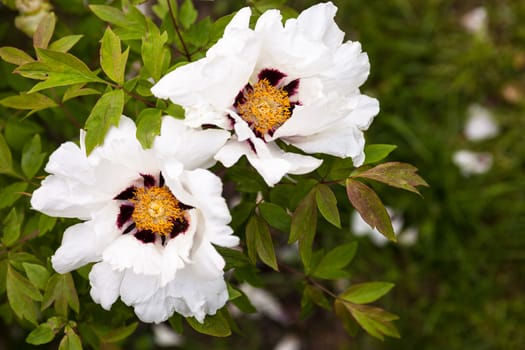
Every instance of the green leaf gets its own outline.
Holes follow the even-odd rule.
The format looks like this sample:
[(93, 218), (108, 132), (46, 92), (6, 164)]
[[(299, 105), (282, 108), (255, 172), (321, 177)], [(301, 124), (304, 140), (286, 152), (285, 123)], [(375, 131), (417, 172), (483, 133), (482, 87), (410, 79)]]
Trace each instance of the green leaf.
[(174, 313), (168, 320), (169, 323), (171, 327), (176, 333), (181, 334), (183, 333), (183, 318), (180, 314), (176, 313)]
[(181, 6), (180, 7), (179, 14), (179, 18), (181, 23), (184, 28), (184, 29), (188, 29), (196, 21), (198, 14), (193, 4), (192, 0), (184, 0)]
[(225, 27), (228, 25), (235, 14), (233, 13), (222, 17), (218, 19), (212, 24), (212, 28), (210, 32), (210, 44), (213, 44), (219, 40), (223, 35)]
[(0, 57), (5, 61), (12, 64), (19, 65), (23, 65), (28, 63), (36, 61), (29, 55), (23, 51), (17, 48), (13, 47), (2, 47), (0, 50)]
[(0, 260), (0, 295), (3, 294), (6, 290), (7, 270), (9, 262), (7, 259), (4, 259)]
[(354, 177), (366, 178), (384, 183), (390, 186), (410, 191), (420, 195), (420, 193), (415, 186), (423, 186), (428, 187), (429, 185), (420, 176), (416, 174), (417, 168), (407, 163), (393, 162), (388, 163), (381, 164), (364, 172), (355, 175)]
[(58, 350), (82, 350), (82, 346), (81, 341), (80, 339), (71, 326), (67, 325), (65, 329), (65, 335), (60, 342)]
[(350, 302), (357, 304), (365, 304), (370, 303), (375, 301), (390, 291), (394, 286), (394, 284), (386, 282), (370, 282), (366, 283), (357, 284), (352, 286), (339, 296), (341, 298)]
[(230, 328), (230, 330), (238, 334), (241, 334), (241, 331), (235, 322), (228, 309), (226, 308), (225, 308), (218, 312), (220, 312), (220, 313), (228, 323), (228, 325)]
[(15, 182), (8, 186), (1, 189), (0, 192), (0, 209), (8, 207), (13, 205), (16, 201), (18, 199), (22, 196), (22, 192), (26, 190), (29, 184), (25, 182)]
[(84, 88), (85, 84), (81, 83), (83, 84), (76, 84), (69, 87), (67, 89), (64, 93), (62, 101), (64, 102), (70, 99), (81, 96), (91, 95), (95, 94), (99, 94), (101, 93), (97, 90), (90, 88)]
[(319, 210), (325, 219), (336, 227), (341, 228), (341, 225), (339, 211), (337, 207), (337, 201), (335, 196), (330, 187), (324, 184), (319, 184), (316, 188), (316, 198), (317, 206)]
[(145, 17), (139, 10), (134, 7), (128, 7), (127, 12), (125, 13), (111, 6), (101, 5), (89, 5), (89, 7), (96, 16), (105, 21), (116, 25), (115, 32), (120, 38), (122, 40), (140, 40), (144, 35), (146, 31)]
[(364, 150), (365, 154), (365, 160), (363, 165), (379, 162), (385, 158), (393, 151), (398, 147), (394, 145), (384, 144), (372, 144), (370, 145), (366, 145)]
[(21, 226), (23, 218), (23, 216), (17, 214), (16, 208), (12, 208), (8, 215), (4, 218), (3, 223), (3, 232), (2, 241), (5, 245), (9, 247), (13, 245), (18, 239), (20, 235)]
[(252, 304), (249, 299), (243, 291), (235, 288), (228, 283), (227, 284), (229, 296), (229, 300), (240, 310), (245, 313), (253, 313), (257, 311), (255, 307)]
[(48, 46), (54, 31), (56, 22), (56, 18), (53, 12), (50, 12), (41, 19), (33, 36), (33, 44), (35, 48), (39, 48), (46, 49)]
[(264, 181), (260, 175), (251, 167), (241, 166), (240, 167), (238, 163), (237, 166), (228, 168), (227, 171), (227, 178), (236, 184), (236, 190), (240, 192), (252, 193), (256, 193), (260, 191), (264, 191), (267, 187), (266, 183)]
[(12, 159), (11, 152), (2, 134), (0, 132), (0, 173), (7, 173), (12, 171)]
[(231, 330), (228, 322), (226, 318), (218, 311), (216, 315), (207, 315), (202, 324), (193, 317), (186, 318), (186, 320), (193, 329), (200, 333), (217, 337), (226, 337), (231, 335)]
[(160, 134), (161, 124), (161, 110), (152, 108), (148, 108), (143, 110), (142, 110), (138, 117), (137, 124), (136, 136), (143, 148), (147, 149), (152, 147), (155, 137)]
[(390, 218), (383, 204), (375, 192), (371, 188), (360, 182), (349, 178), (346, 181), (346, 189), (348, 197), (351, 203), (361, 216), (372, 228), (376, 228), (380, 232), (387, 238), (392, 241), (396, 242), (396, 238), (393, 229)]
[(315, 287), (311, 285), (306, 285), (304, 290), (303, 293), (303, 298), (308, 298), (306, 299), (310, 300), (317, 305), (327, 310), (330, 310), (331, 308), (330, 304), (328, 300), (322, 291)]
[(82, 83), (93, 82), (100, 82), (104, 83), (104, 80), (98, 78), (96, 74), (90, 70), (86, 64), (76, 57), (68, 53), (59, 52), (50, 50), (40, 49), (36, 49), (40, 62), (32, 62), (21, 66), (14, 71), (26, 77), (34, 79), (44, 79), (46, 80), (37, 84), (28, 92), (31, 93), (53, 87), (64, 86)]
[(23, 270), (23, 263), (28, 263), (41, 264), (42, 262), (35, 256), (29, 253), (25, 252), (9, 252), (9, 260), (10, 264), (14, 266), (15, 268), (19, 270)]
[(352, 260), (355, 255), (357, 248), (357, 242), (352, 242), (347, 244), (336, 247), (323, 256), (318, 264), (312, 271), (312, 275), (316, 277), (328, 279), (334, 279), (348, 276), (348, 273), (342, 269), (346, 267)]
[(4, 98), (0, 101), (0, 105), (10, 108), (24, 110), (31, 110), (34, 112), (45, 109), (50, 108), (56, 107), (59, 105), (50, 98), (42, 94), (38, 93), (23, 93), (23, 92), (18, 95), (10, 96)]
[(85, 127), (87, 132), (85, 138), (86, 149), (88, 154), (98, 145), (102, 145), (106, 134), (111, 126), (118, 126), (124, 107), (124, 92), (121, 90), (113, 90), (106, 93), (97, 101), (86, 121)]
[(334, 310), (337, 317), (342, 323), (344, 328), (349, 335), (354, 336), (356, 335), (358, 328), (356, 321), (354, 320), (350, 311), (345, 304), (347, 304), (339, 299), (335, 299), (334, 304)]
[(55, 51), (63, 52), (67, 52), (85, 35), (69, 35), (61, 38), (55, 41), (49, 45), (49, 49)]
[(30, 281), (17, 272), (12, 266), (8, 265), (7, 270), (7, 274), (6, 287), (9, 304), (18, 317), (29, 321), (34, 324), (36, 324), (37, 312), (36, 306), (34, 301), (42, 301), (42, 296), (36, 287), (31, 284)]
[(316, 228), (317, 216), (317, 212), (315, 199), (314, 192), (310, 191), (300, 202), (292, 216), (290, 234), (289, 238), (288, 243), (292, 243), (298, 240), (304, 231), (315, 230)]
[(49, 76), (49, 71), (52, 69), (47, 64), (40, 62), (30, 62), (20, 66), (14, 70), (14, 73), (20, 74), (22, 76), (26, 78), (38, 80), (46, 80)]
[(232, 218), (230, 225), (234, 231), (238, 231), (247, 220), (255, 209), (256, 206), (255, 203), (245, 200), (246, 201), (241, 201), (241, 203), (237, 205), (230, 210)]
[(68, 304), (77, 314), (79, 311), (79, 301), (73, 279), (70, 273), (65, 274), (55, 274), (48, 280), (42, 302), (42, 310), (44, 310), (52, 304), (54, 303), (54, 307), (57, 313), (62, 316), (67, 317), (68, 311)]
[(36, 301), (42, 301), (42, 295), (34, 285), (27, 279), (22, 275), (16, 271), (12, 266), (8, 266), (7, 276), (7, 280), (8, 290), (10, 283), (12, 287), (13, 287), (23, 294), (27, 295), (32, 299)]
[(291, 216), (287, 213), (285, 209), (280, 206), (273, 203), (265, 202), (259, 203), (259, 211), (261, 215), (271, 226), (276, 228), (283, 232), (289, 232), (291, 223)]
[(108, 26), (101, 40), (100, 58), (100, 62), (102, 69), (110, 79), (120, 85), (124, 84), (124, 75), (129, 52), (129, 48), (123, 53), (121, 53), (121, 44), (120, 40)]
[(60, 317), (50, 317), (46, 322), (41, 324), (30, 333), (26, 338), (27, 343), (35, 345), (39, 345), (48, 343), (53, 340), (56, 334), (63, 328), (65, 324), (65, 320)]
[(210, 34), (212, 27), (212, 23), (209, 17), (207, 17), (202, 20), (191, 26), (186, 33), (185, 38), (189, 43), (196, 47), (201, 47), (205, 46), (208, 42)]
[(98, 17), (104, 21), (114, 24), (118, 26), (127, 26), (128, 22), (124, 13), (116, 8), (111, 6), (103, 5), (89, 5), (90, 10)]
[(214, 246), (221, 256), (225, 259), (226, 264), (224, 270), (226, 271), (232, 268), (237, 268), (245, 266), (250, 264), (250, 260), (240, 251), (235, 249), (227, 248), (219, 246)]
[(154, 81), (158, 81), (162, 75), (166, 72), (169, 66), (171, 57), (170, 51), (164, 46), (168, 40), (168, 36), (166, 32), (161, 34), (158, 27), (149, 19), (146, 20), (147, 29), (146, 34), (142, 39), (141, 53), (144, 64), (144, 68)]
[(398, 319), (398, 317), (379, 308), (365, 305), (359, 305), (344, 303), (354, 318), (365, 331), (371, 335), (381, 340), (384, 340), (384, 335), (396, 338), (400, 338), (399, 333), (391, 321)]
[(28, 179), (32, 179), (41, 167), (45, 159), (46, 155), (43, 153), (41, 153), (41, 144), (40, 137), (37, 133), (24, 147), (21, 160), (21, 164), (22, 170)]
[(51, 327), (47, 323), (43, 323), (33, 330), (25, 339), (27, 343), (34, 345), (39, 345), (48, 343), (52, 341), (55, 336), (55, 333)]
[(307, 194), (299, 204), (292, 216), (291, 227), (289, 241), (291, 243), (297, 240), (299, 241), (299, 251), (301, 259), (305, 268), (305, 271), (308, 272), (312, 256), (312, 248), (317, 226), (317, 214), (315, 188)]
[(135, 331), (138, 325), (138, 322), (135, 322), (131, 324), (130, 325), (111, 330), (105, 334), (100, 336), (100, 338), (103, 342), (108, 343), (113, 343), (118, 342), (127, 338)]
[(24, 269), (30, 281), (37, 287), (42, 290), (45, 289), (48, 280), (50, 275), (49, 271), (43, 266), (38, 264), (26, 263), (22, 263)]
[(40, 214), (38, 226), (39, 236), (41, 236), (51, 230), (52, 230), (55, 225), (57, 221), (57, 217), (52, 217), (42, 214)]
[(246, 239), (248, 246), (249, 255), (254, 262), (255, 251), (263, 262), (278, 272), (278, 268), (275, 253), (271, 236), (266, 222), (254, 214), (249, 221), (246, 228)]

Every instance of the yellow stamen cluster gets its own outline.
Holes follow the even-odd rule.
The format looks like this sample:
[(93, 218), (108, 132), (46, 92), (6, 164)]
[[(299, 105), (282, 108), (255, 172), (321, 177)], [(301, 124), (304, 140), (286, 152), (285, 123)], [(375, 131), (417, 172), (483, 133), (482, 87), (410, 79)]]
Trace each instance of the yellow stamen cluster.
[(148, 188), (137, 188), (135, 192), (135, 197), (131, 200), (135, 205), (132, 218), (135, 223), (138, 230), (149, 230), (160, 235), (165, 236), (169, 235), (176, 219), (182, 219), (184, 216), (184, 210), (179, 207), (179, 202), (169, 190), (167, 187), (160, 187), (155, 186)]
[(245, 93), (246, 102), (236, 107), (238, 112), (245, 121), (250, 124), (253, 130), (262, 135), (274, 130), (280, 126), (290, 118), (291, 114), (290, 103), (288, 94), (284, 89), (275, 87), (266, 79), (261, 79), (253, 86), (253, 90)]

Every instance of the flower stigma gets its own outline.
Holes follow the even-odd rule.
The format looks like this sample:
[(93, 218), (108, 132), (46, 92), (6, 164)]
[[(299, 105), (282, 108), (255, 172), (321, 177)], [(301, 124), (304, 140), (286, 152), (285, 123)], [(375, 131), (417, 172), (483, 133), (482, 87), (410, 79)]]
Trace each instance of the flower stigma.
[(132, 216), (138, 230), (149, 230), (164, 236), (169, 235), (172, 230), (176, 220), (183, 220), (185, 210), (181, 209), (181, 204), (169, 190), (167, 187), (152, 186), (148, 188), (144, 187), (135, 189), (134, 197), (130, 200), (135, 206)]
[(240, 115), (252, 128), (258, 135), (263, 135), (271, 133), (289, 119), (291, 115), (291, 106), (288, 94), (283, 88), (278, 88), (274, 86), (266, 78), (258, 81), (251, 90), (247, 91), (245, 97), (245, 102), (238, 105), (237, 110)]

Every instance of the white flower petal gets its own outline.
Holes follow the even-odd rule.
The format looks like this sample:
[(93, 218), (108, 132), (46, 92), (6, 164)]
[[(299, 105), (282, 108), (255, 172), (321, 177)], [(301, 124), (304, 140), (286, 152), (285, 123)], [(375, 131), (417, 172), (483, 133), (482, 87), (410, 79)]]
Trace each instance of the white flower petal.
[(185, 169), (189, 170), (201, 167), (206, 168), (213, 165), (216, 161), (212, 158), (218, 150), (225, 144), (230, 135), (228, 131), (211, 129), (205, 130), (197, 130), (191, 129), (185, 126), (183, 121), (175, 119), (171, 117), (164, 117), (162, 121), (161, 132), (160, 136), (154, 141), (154, 149), (160, 159), (167, 161), (174, 159), (183, 164)]
[(103, 252), (103, 260), (109, 264), (115, 269), (119, 271), (130, 268), (135, 273), (139, 274), (154, 275), (159, 275), (162, 270), (162, 258), (161, 249), (157, 243), (143, 243), (130, 234), (121, 236), (111, 243)]
[(195, 236), (198, 225), (203, 225), (198, 221), (199, 219), (196, 208), (189, 211), (188, 219), (189, 227), (185, 232), (179, 234), (174, 238), (170, 239), (164, 248), (162, 258), (161, 285), (163, 287), (169, 282), (175, 278), (178, 270), (182, 269), (185, 265), (191, 261), (191, 256), (192, 248), (194, 248), (195, 242)]
[(273, 350), (299, 350), (302, 348), (300, 339), (297, 335), (289, 334), (284, 337), (278, 342)]
[(165, 289), (161, 289), (157, 290), (155, 294), (149, 299), (143, 303), (139, 303), (134, 305), (134, 310), (138, 317), (142, 322), (155, 323), (157, 324), (167, 320), (174, 312), (174, 308), (173, 303), (170, 299), (165, 297)]
[(233, 138), (224, 145), (217, 153), (214, 158), (219, 161), (226, 167), (230, 167), (234, 165), (242, 156), (252, 151), (251, 150), (248, 142), (239, 142)]
[(79, 179), (79, 181), (89, 184), (94, 184), (94, 176), (93, 169), (90, 167), (85, 154), (77, 145), (72, 142), (65, 142), (56, 150), (52, 153), (46, 166), (45, 167), (45, 171), (51, 174), (60, 175), (68, 177), (73, 177)]
[(69, 178), (53, 175), (49, 175), (42, 181), (41, 186), (32, 193), (31, 204), (32, 208), (48, 215), (52, 216), (72, 218), (89, 219), (92, 213), (102, 207), (107, 200), (106, 196), (96, 192), (95, 186), (87, 186)]
[(120, 295), (123, 302), (127, 305), (132, 305), (145, 302), (154, 296), (160, 287), (160, 280), (158, 276), (139, 274), (134, 273), (129, 269), (125, 269), (120, 287)]
[(198, 208), (203, 214), (206, 220), (212, 220), (216, 223), (227, 225), (231, 220), (231, 216), (226, 201), (222, 196), (222, 183), (220, 178), (209, 171), (202, 169), (196, 169), (194, 170), (185, 172), (181, 177), (182, 184), (187, 192), (191, 194), (193, 198), (192, 203), (186, 203)]
[(91, 262), (100, 261), (104, 248), (119, 235), (119, 231), (116, 226), (115, 220), (118, 210), (115, 204), (111, 203), (95, 214), (92, 220), (69, 227), (64, 233), (61, 245), (51, 259), (53, 267), (58, 273), (65, 273), (71, 271)]
[(105, 137), (103, 145), (94, 149), (88, 158), (89, 162), (95, 170), (96, 181), (98, 188), (105, 193), (111, 198), (129, 186), (129, 184), (138, 179), (140, 174), (145, 174), (158, 175), (159, 164), (152, 150), (144, 150), (139, 142), (136, 138), (136, 128), (134, 122), (128, 118), (122, 115), (118, 127), (111, 127)]
[(165, 324), (157, 324), (152, 327), (154, 338), (154, 342), (157, 346), (164, 347), (171, 347), (180, 346), (184, 343), (184, 339), (181, 335), (177, 333), (170, 327)]
[(453, 162), (460, 170), (463, 176), (467, 177), (472, 175), (476, 175), (483, 174), (489, 171), (492, 166), (493, 161), (493, 157), (491, 153), (485, 152), (475, 152), (467, 150), (460, 150), (453, 153)]
[(499, 134), (499, 127), (494, 118), (491, 112), (487, 109), (477, 104), (474, 104), (468, 107), (468, 118), (465, 124), (464, 129), (464, 133), (467, 140), (474, 141), (480, 141), (494, 137)]
[(69, 227), (64, 233), (61, 246), (54, 254), (51, 259), (53, 267), (58, 273), (65, 273), (73, 270), (85, 265), (85, 264), (98, 261), (101, 253), (96, 250), (96, 237), (93, 231), (93, 221), (83, 222)]
[(486, 8), (482, 6), (480, 6), (471, 10), (464, 15), (461, 19), (461, 23), (465, 29), (469, 32), (473, 34), (483, 34), (483, 32), (487, 30), (488, 20), (488, 14)]
[(257, 311), (262, 313), (271, 319), (285, 325), (289, 321), (287, 316), (282, 306), (276, 297), (274, 296), (268, 291), (264, 289), (254, 287), (246, 283), (244, 283), (239, 287), (246, 295), (252, 304), (257, 310)]
[(370, 65), (368, 55), (361, 51), (361, 44), (358, 42), (353, 42), (349, 41), (340, 46), (334, 53), (332, 60), (332, 64), (330, 68), (320, 73), (323, 80), (323, 89), (326, 91), (339, 91), (343, 94), (357, 93), (359, 88), (366, 80), (370, 71)]
[(209, 314), (212, 315), (216, 313), (218, 309), (224, 306), (228, 298), (228, 294), (222, 273), (219, 277), (210, 280), (202, 277), (202, 273), (198, 270), (199, 264), (193, 264), (180, 271), (176, 279), (166, 286), (168, 296), (174, 298), (183, 300), (185, 302), (172, 303), (176, 311), (186, 317), (191, 316), (195, 317), (199, 322), (203, 322), (205, 315)]
[(101, 305), (104, 309), (109, 310), (114, 302), (116, 301), (119, 295), (120, 285), (123, 277), (123, 273), (115, 270), (108, 264), (104, 262), (101, 262), (94, 265), (89, 275), (89, 277), (91, 288), (90, 294), (93, 300)]
[[(254, 36), (253, 31), (248, 28), (250, 10), (246, 8), (238, 12), (226, 29), (223, 37), (213, 47), (209, 49), (205, 58), (199, 60), (181, 67), (169, 73), (160, 80), (151, 90), (154, 95), (160, 98), (167, 98), (185, 107), (211, 104), (218, 111), (225, 111), (233, 102), (235, 97), (247, 82), (253, 70), (259, 50), (260, 43)], [(224, 112), (222, 118), (227, 118)]]
[(247, 142), (237, 142), (233, 140), (229, 142), (216, 154), (215, 158), (221, 162), (224, 166), (228, 167), (234, 164), (242, 155), (246, 155), (249, 162), (258, 172), (269, 186), (272, 186), (281, 180), (285, 174), (304, 174), (313, 171), (321, 165), (322, 161), (313, 157), (292, 153), (282, 151), (278, 146), (273, 143), (267, 143), (257, 138), (251, 140), (257, 152), (256, 154)]
[[(334, 20), (337, 9), (331, 2), (324, 3), (315, 5), (301, 12), (296, 21), (297, 29), (312, 40), (320, 41), (332, 49), (336, 48), (342, 43), (345, 34), (338, 27)], [(289, 26), (287, 22), (285, 26)]]

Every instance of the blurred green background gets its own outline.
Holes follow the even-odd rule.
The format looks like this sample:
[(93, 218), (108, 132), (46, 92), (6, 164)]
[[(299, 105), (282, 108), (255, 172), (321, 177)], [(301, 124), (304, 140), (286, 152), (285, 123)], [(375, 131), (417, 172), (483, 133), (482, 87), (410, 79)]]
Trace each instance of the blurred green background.
[[(396, 323), (402, 336), (400, 340), (388, 338), (381, 342), (360, 331), (354, 339), (347, 335), (333, 314), (317, 308), (306, 320), (300, 317), (299, 281), (286, 274), (264, 273), (262, 283), (280, 302), (289, 321), (284, 324), (263, 316), (256, 319), (242, 315), (238, 322), (243, 334), (217, 340), (199, 335), (185, 328), (183, 349), (272, 349), (284, 336), (292, 334), (300, 339), (301, 349), (523, 349), (525, 344), (525, 149), (523, 145), (525, 122), (525, 2), (517, 0), (483, 1), (457, 0), (345, 0), (333, 2), (340, 8), (335, 19), (348, 39), (360, 41), (371, 62), (371, 74), (362, 91), (379, 99), (382, 110), (367, 133), (367, 142), (395, 144), (399, 148), (387, 159), (408, 162), (416, 166), (431, 187), (422, 190), (423, 198), (386, 187), (376, 187), (385, 204), (402, 213), (406, 225), (418, 230), (417, 242), (410, 246), (389, 244), (383, 247), (376, 246), (366, 237), (359, 238), (360, 246), (350, 269), (352, 282), (378, 280), (394, 282), (397, 286), (378, 304), (401, 317)], [(97, 44), (105, 25), (87, 12), (84, 1), (52, 1), (61, 24), (57, 33), (83, 33), (87, 35), (72, 52), (88, 61), (98, 59)], [(478, 104), (488, 109), (499, 126), (499, 135), (477, 142), (466, 139), (464, 129), (471, 104)], [(493, 165), (486, 173), (464, 176), (453, 162), (453, 154), (460, 149), (491, 153)], [(0, 13), (0, 46), (30, 47), (31, 41), (11, 25), (17, 13), (1, 8)], [(202, 15), (208, 14), (216, 18), (246, 5), (246, 1), (196, 1)], [(142, 324), (123, 348), (146, 349), (154, 346), (151, 327)], [(11, 66), (1, 62), (0, 67), (2, 97), (10, 91), (28, 88), (19, 78), (10, 74)], [(354, 239), (349, 230), (333, 232), (329, 228), (317, 235), (319, 247)], [(469, 13), (482, 5), (487, 16), (478, 30), (466, 28)], [(290, 0), (285, 5), (300, 11), (317, 2)], [(23, 341), (25, 332), (3, 325), (7, 335)], [(55, 132), (57, 143), (78, 132), (73, 128)], [(269, 4), (282, 4), (286, 1), (256, 1), (257, 8), (264, 9)]]

